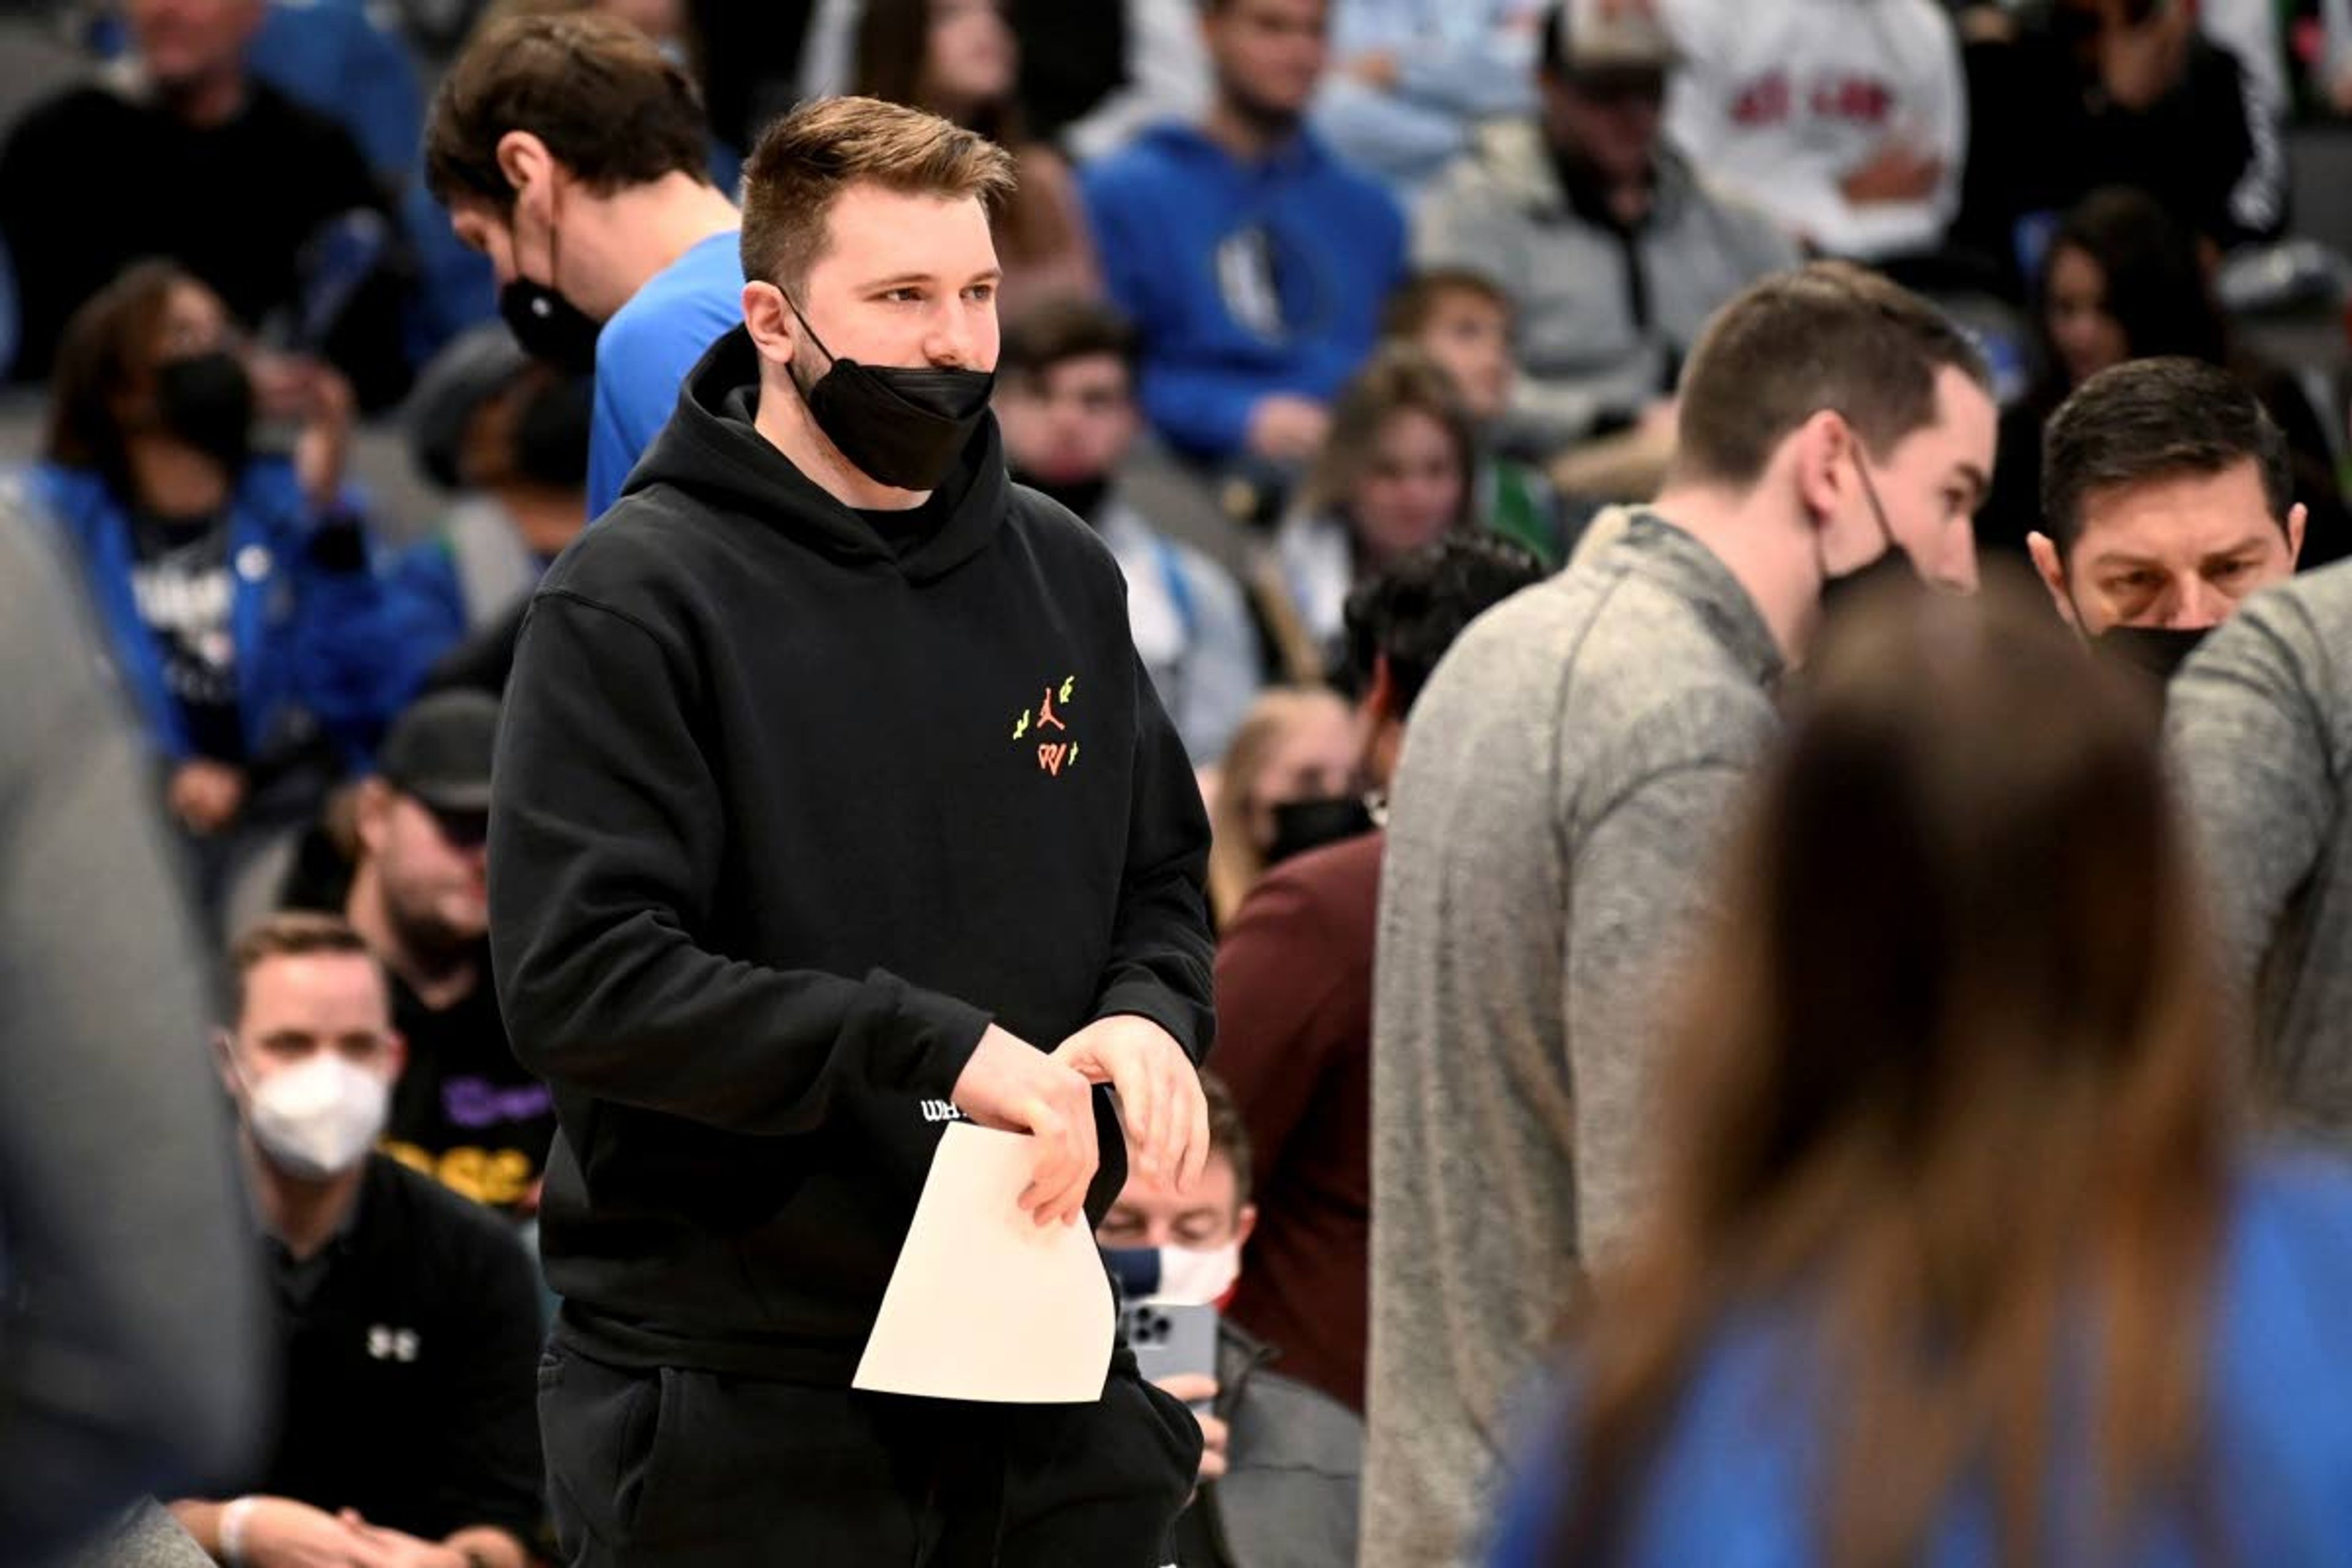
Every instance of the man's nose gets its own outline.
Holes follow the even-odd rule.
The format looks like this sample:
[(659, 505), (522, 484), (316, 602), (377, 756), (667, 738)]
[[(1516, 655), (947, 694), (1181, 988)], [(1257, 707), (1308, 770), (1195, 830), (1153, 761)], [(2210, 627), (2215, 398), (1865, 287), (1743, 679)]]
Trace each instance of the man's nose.
[(2231, 605), (2229, 598), (2200, 574), (2192, 572), (2179, 577), (2173, 610), (2164, 624), (2175, 629), (2203, 629), (2218, 625), (2229, 616)]

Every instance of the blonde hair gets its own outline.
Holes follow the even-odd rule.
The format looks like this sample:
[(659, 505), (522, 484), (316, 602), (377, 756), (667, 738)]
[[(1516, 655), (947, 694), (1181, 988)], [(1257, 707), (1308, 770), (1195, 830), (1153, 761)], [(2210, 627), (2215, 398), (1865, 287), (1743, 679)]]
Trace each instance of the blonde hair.
[(866, 181), (901, 194), (980, 200), (992, 210), (1009, 196), (1016, 185), (1013, 157), (995, 142), (926, 111), (867, 98), (843, 97), (814, 100), (776, 121), (763, 133), (744, 168), (740, 257), (746, 279), (772, 282), (797, 295), (810, 268), (824, 254), (830, 208), (845, 188)]
[(1258, 695), (1245, 714), (1223, 759), (1211, 815), (1213, 836), (1206, 879), (1212, 912), (1219, 930), (1228, 926), (1267, 863), (1252, 830), (1251, 815), (1256, 804), (1260, 778), (1280, 742), (1318, 705), (1341, 703), (1341, 699), (1326, 688), (1305, 686), (1273, 688)]

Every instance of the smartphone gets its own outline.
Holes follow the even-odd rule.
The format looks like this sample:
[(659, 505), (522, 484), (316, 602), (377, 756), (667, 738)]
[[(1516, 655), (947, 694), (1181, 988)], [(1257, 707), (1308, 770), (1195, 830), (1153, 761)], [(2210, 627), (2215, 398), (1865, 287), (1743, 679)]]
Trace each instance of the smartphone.
[[(1215, 1306), (1168, 1301), (1152, 1297), (1126, 1303), (1122, 1308), (1121, 1325), (1125, 1339), (1136, 1356), (1140, 1375), (1148, 1382), (1156, 1383), (1183, 1373), (1215, 1378), (1219, 1317)], [(1209, 1414), (1208, 1401), (1194, 1403), (1195, 1413)]]

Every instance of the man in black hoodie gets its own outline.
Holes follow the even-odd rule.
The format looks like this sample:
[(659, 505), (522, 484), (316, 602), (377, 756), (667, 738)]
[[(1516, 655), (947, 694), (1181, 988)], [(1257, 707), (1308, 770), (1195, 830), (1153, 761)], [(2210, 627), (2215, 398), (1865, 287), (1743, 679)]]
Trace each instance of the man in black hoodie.
[(489, 848), (494, 970), (517, 1055), (555, 1089), (562, 1130), (545, 1182), (542, 1250), (562, 1310), (541, 1381), (553, 1510), (572, 1564), (961, 1563), (1152, 1568), (1198, 1464), (1198, 1426), (1118, 1357), (1098, 1403), (1078, 1406), (964, 1405), (847, 1389), (946, 1120), (1034, 1134), (1039, 1163), (1023, 1204), (1039, 1224), (1098, 1222), (1126, 1176), (1121, 1118), (1141, 1169), (1196, 1177), (1209, 1145), (1195, 1064), (1212, 1035), (1203, 816), (1182, 746), (1134, 656), (1116, 563), (1083, 522), (1009, 480), (987, 398), (998, 346), (985, 203), (1011, 183), (1003, 152), (929, 115), (866, 100), (818, 101), (772, 127), (746, 168), (744, 326), (712, 346), (618, 505), (551, 568), (523, 628), (498, 752)]

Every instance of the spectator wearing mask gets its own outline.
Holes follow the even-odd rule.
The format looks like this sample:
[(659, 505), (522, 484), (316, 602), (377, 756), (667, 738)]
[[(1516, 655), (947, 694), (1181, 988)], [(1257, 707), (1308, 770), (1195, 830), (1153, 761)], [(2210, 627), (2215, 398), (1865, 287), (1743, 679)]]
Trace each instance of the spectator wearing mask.
[(1418, 700), (1391, 795), (1376, 973), (1367, 1568), (1456, 1561), (1486, 1510), (1510, 1394), (1533, 1363), (1582, 1266), (1606, 1257), (1638, 1224), (1656, 1128), (1647, 1110), (1654, 1069), (1655, 991), (1696, 927), (1720, 835), (1756, 763), (1779, 732), (1775, 689), (1811, 643), (1830, 586), (1864, 573), (1964, 589), (1976, 581), (1970, 522), (1994, 460), (1989, 373), (1972, 344), (1930, 305), (1849, 264), (1819, 263), (1756, 285), (1726, 307), (1701, 338), (1683, 383), (1675, 464), (1664, 489), (1613, 542), (1479, 620), (1455, 645)]
[(557, 1119), (551, 1092), (516, 1061), (499, 1012), (490, 975), (484, 852), (499, 701), (482, 691), (450, 690), (425, 697), (401, 716), (385, 740), (375, 775), (361, 784), (356, 806), (357, 860), (344, 913), (388, 973), (394, 1026), (405, 1044), (405, 1064), (394, 1089), (384, 1135), (385, 1152), (455, 1191), (516, 1216), (534, 1212)]
[(2305, 532), (2306, 510), (2295, 502), (2283, 437), (2258, 401), (2230, 374), (2192, 359), (2133, 361), (2094, 375), (2062, 405), (2048, 426), (2042, 479), (2046, 529), (2030, 539), (2033, 563), (2062, 617), (2084, 637), (2166, 679), (2200, 642), (2253, 593), (2293, 575)]
[(1312, 121), (1341, 157), (1378, 176), (1393, 189), (1411, 191), (1436, 174), (1468, 148), (1477, 126), (1490, 120), (1528, 115), (1535, 107), (1532, 72), (1544, 0), (1336, 0), (1330, 45), (1335, 62), (1316, 103)]
[[(134, 261), (168, 256), (205, 284), (237, 319), (264, 326), (278, 344), (331, 363), (369, 409), (388, 405), (406, 387), (408, 370), (401, 330), (401, 288), (389, 262), (396, 247), (382, 190), (348, 134), (249, 75), (245, 53), (266, 12), (263, 0), (130, 0), (123, 9), (132, 49), (97, 81), (70, 88), (28, 112), (0, 149), (0, 236), (15, 274), (22, 335), (12, 374), (22, 382), (49, 377), (66, 321)], [(89, 171), (107, 171), (104, 200), (89, 200)]]
[(1331, 672), (1348, 594), (1391, 563), (1471, 522), (1471, 483), (1477, 458), (1476, 433), (1445, 372), (1416, 348), (1397, 344), (1382, 351), (1340, 395), (1328, 444), (1314, 463), (1297, 505), (1277, 530), (1260, 577), (1260, 598), (1291, 680), (1311, 684)]
[(1763, 784), (1691, 977), (1661, 1097), (1660, 1194), (1652, 1219), (1594, 1285), (1577, 1317), (1565, 1418), (1528, 1463), (1491, 1562), (1497, 1568), (1580, 1563), (2248, 1563), (2309, 1568), (2339, 1562), (2352, 1519), (2352, 1430), (2342, 1419), (2352, 1386), (2334, 1321), (2352, 1278), (2352, 1180), (2331, 1163), (2243, 1143), (2192, 871), (2147, 710), (2020, 595), (1878, 604), (1827, 638), (1788, 746)]
[[(1204, 1436), (1198, 1490), (1172, 1532), (1175, 1568), (1354, 1568), (1362, 1441), (1361, 1421), (1336, 1401), (1271, 1366), (1287, 1356), (1220, 1317), (1214, 1376), (1183, 1373), (1159, 1382), (1161, 1391), (1193, 1406)], [(1114, 1253), (1147, 1249), (1159, 1254), (1149, 1267), (1160, 1282), (1152, 1300), (1223, 1308), (1257, 1220), (1250, 1140), (1228, 1089), (1212, 1072), (1201, 1078), (1208, 1112), (1210, 1155), (1200, 1178), (1188, 1192), (1143, 1172), (1133, 1172), (1095, 1233), (1099, 1245)]]
[(509, 1232), (484, 1212), (371, 1149), (404, 1058), (383, 973), (360, 935), (331, 917), (285, 913), (249, 930), (236, 944), (234, 1023), (216, 1042), (222, 1080), (239, 1107), (242, 1158), (278, 1308), (280, 1404), (276, 1454), (240, 1496), (178, 1500), (171, 1510), (188, 1534), (228, 1568), (307, 1568), (320, 1562), (436, 1562), (523, 1568), (540, 1515), (540, 1452), (531, 1402), (541, 1320), (529, 1260)]
[(638, 457), (672, 412), (688, 371), (740, 316), (740, 215), (707, 175), (708, 132), (699, 97), (688, 76), (633, 25), (607, 14), (518, 17), (483, 29), (446, 77), (430, 113), (425, 149), (426, 181), (461, 241), (490, 257), (500, 288), (500, 312), (524, 348), (566, 374), (595, 375), (587, 505), (592, 519), (611, 508)]
[(1934, 0), (1870, 0), (1828, 6), (1806, 0), (1743, 6), (1731, 0), (1661, 0), (1679, 61), (1666, 105), (1666, 127), (1676, 146), (1707, 179), (1748, 200), (1818, 252), (1882, 262), (1935, 251), (1958, 210), (1969, 136), (1959, 42), (1947, 11)]
[(2352, 564), (2340, 563), (2258, 593), (2205, 640), (2167, 689), (2168, 745), (2203, 853), (2204, 891), (2220, 941), (2223, 989), (2248, 1051), (2243, 1067), (2263, 1123), (2341, 1152), (2352, 1149), (2352, 1059), (2341, 1022), (2352, 999), (2352, 979), (2340, 956), (2352, 949), (2352, 839), (2344, 784), (2352, 769)]
[(391, 568), (391, 596), (406, 626), (403, 638), (430, 688), (451, 680), (501, 690), (515, 634), (541, 573), (585, 527), (585, 480), (592, 415), (592, 384), (526, 354), (502, 322), (478, 326), (452, 343), (423, 373), (408, 406), (409, 447), (416, 468), (431, 483), (457, 498), (433, 535), (404, 551)]
[(1517, 306), (1521, 373), (1494, 437), (1501, 451), (1545, 462), (1579, 442), (1647, 423), (1664, 447), (1672, 422), (1667, 400), (1684, 358), (1709, 314), (1750, 282), (1796, 263), (1796, 247), (1759, 213), (1711, 193), (1660, 134), (1672, 51), (1663, 28), (1645, 9), (1570, 2), (1546, 17), (1538, 79), (1541, 111), (1534, 121), (1496, 124), (1433, 191), (1415, 219), (1414, 258), (1422, 268), (1473, 268), (1492, 277)]
[(1000, 0), (866, 0), (856, 36), (856, 92), (867, 97), (924, 108), (1013, 151), (1018, 163), (1018, 185), (993, 221), (998, 254), (1005, 273), (1000, 288), (1000, 310), (1015, 316), (1029, 303), (1061, 293), (1094, 294), (1100, 287), (1083, 211), (1068, 165), (1052, 147), (1027, 135), (1018, 98), (1020, 48)]
[(1269, 689), (1252, 702), (1216, 773), (1211, 795), (1213, 833), (1207, 882), (1212, 914), (1221, 930), (1237, 914), (1244, 898), (1266, 868), (1307, 850), (1370, 827), (1370, 818), (1355, 792), (1358, 747), (1345, 701), (1326, 688), (1298, 687)]
[[(1233, 1318), (1282, 1351), (1286, 1373), (1361, 1412), (1367, 1338), (1372, 969), (1382, 836), (1374, 831), (1288, 858), (1266, 869), (1221, 938), (1217, 963), (1220, 1068), (1257, 1156), (1256, 1188), (1267, 1197), (1262, 1220), (1250, 1234)], [(1350, 595), (1347, 616), (1349, 662), (1356, 690), (1360, 775), (1377, 798), (1389, 785), (1412, 705), (1452, 640), (1478, 615), (1544, 575), (1540, 562), (1515, 543), (1488, 535), (1459, 532), (1400, 559)]]
[(1972, 138), (1957, 237), (2003, 261), (2024, 255), (2025, 226), (2066, 210), (2105, 185), (2141, 189), (2193, 236), (2225, 247), (2276, 233), (2284, 216), (2283, 162), (2258, 181), (2263, 161), (2251, 127), (2244, 79), (2238, 59), (2198, 34), (2193, 6), (2178, 0), (2057, 0), (2043, 20), (2021, 31), (2015, 41), (1982, 49), (1971, 58)]
[(362, 761), (399, 701), (402, 660), (356, 499), (341, 483), (350, 431), (350, 398), (332, 376), (302, 376), (296, 396), (304, 419), (290, 458), (257, 448), (260, 374), (240, 345), (222, 300), (193, 276), (168, 262), (136, 265), (78, 311), (62, 337), (44, 458), (25, 477), (28, 500), (58, 523), (80, 565), (102, 629), (154, 748), (170, 768), (167, 798), (173, 817), (201, 845), (206, 890), (216, 893), (245, 835), (309, 813), (324, 784), (321, 773)]
[(1226, 570), (1194, 548), (1168, 537), (1118, 492), (1118, 476), (1142, 429), (1134, 390), (1138, 351), (1132, 329), (1109, 310), (1081, 299), (1049, 300), (1013, 321), (1004, 333), (994, 404), (1013, 478), (1057, 501), (1096, 530), (1118, 559), (1128, 584), (1128, 612), (1137, 650), (1197, 767), (1221, 757), (1262, 680), (1256, 635), (1242, 591)]
[(2259, 397), (2286, 442), (2295, 489), (2313, 502), (2312, 564), (2325, 563), (2352, 550), (2352, 518), (2340, 499), (2332, 451), (2309, 399), (2292, 376), (2233, 347), (2196, 243), (2146, 193), (2117, 186), (2092, 194), (2064, 217), (2048, 248), (2037, 289), (2043, 370), (2021, 401), (2002, 414), (2000, 460), (1993, 492), (1978, 521), (1981, 546), (2023, 552), (2028, 533), (2042, 526), (2043, 426), (2061, 403), (2094, 375), (2125, 361), (2153, 356), (2186, 356), (2230, 370)]
[(8, 1215), (5, 1258), (11, 1300), (0, 1354), (0, 1525), (14, 1560), (46, 1563), (150, 1489), (190, 1485), (215, 1466), (245, 1463), (262, 1435), (263, 1302), (244, 1256), (245, 1221), (236, 1178), (223, 1151), (226, 1119), (197, 1048), (206, 977), (148, 788), (148, 760), (101, 667), (68, 563), (22, 510), (0, 504), (0, 667), (17, 676), (0, 687), (0, 1051), (8, 1088), (0, 1101), (0, 1205)]
[(1108, 293), (1142, 335), (1142, 402), (1156, 428), (1178, 449), (1200, 462), (1222, 465), (1244, 458), (1287, 472), (1310, 462), (1329, 431), (1328, 403), (1374, 345), (1381, 301), (1402, 275), (1403, 220), (1394, 199), (1373, 181), (1339, 162), (1303, 121), (1325, 70), (1328, 0), (1203, 0), (1200, 23), (1216, 80), (1214, 100), (1201, 123), (1164, 123), (1082, 172), (1081, 183)]
[(1482, 451), (1472, 484), (1471, 509), (1489, 528), (1534, 552), (1549, 567), (1563, 563), (1567, 552), (1560, 500), (1539, 470), (1492, 450), (1496, 432), (1501, 427), (1520, 374), (1515, 356), (1516, 314), (1510, 296), (1486, 273), (1464, 268), (1436, 268), (1418, 272), (1390, 299), (1382, 322), (1385, 340), (1412, 344), (1450, 376), (1456, 398), (1478, 428)]

